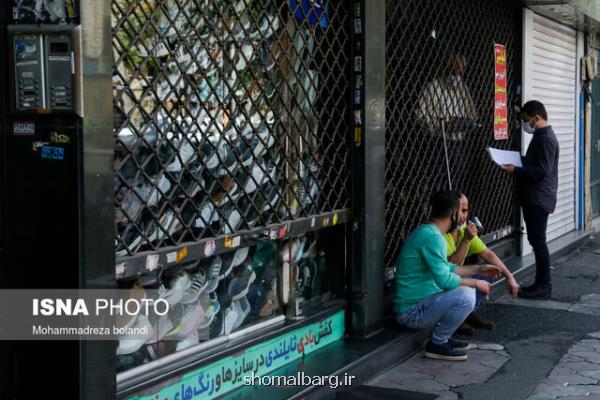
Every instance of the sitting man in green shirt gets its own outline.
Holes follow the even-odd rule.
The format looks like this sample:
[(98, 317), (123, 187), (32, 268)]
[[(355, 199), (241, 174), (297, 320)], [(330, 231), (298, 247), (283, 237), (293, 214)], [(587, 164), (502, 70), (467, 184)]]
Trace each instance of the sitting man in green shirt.
[(466, 360), (469, 344), (455, 340), (452, 336), (458, 327), (474, 309), (476, 297), (476, 290), (486, 294), (490, 292), (490, 284), (484, 280), (468, 278), (473, 275), (479, 274), (495, 278), (500, 277), (500, 270), (495, 266), (486, 265), (478, 266), (458, 266), (448, 261), (447, 246), (443, 234), (455, 230), (458, 224), (460, 193), (453, 191), (437, 192), (432, 196), (430, 218), (428, 222), (419, 226), (406, 238), (396, 264), (396, 291), (394, 299), (394, 309), (398, 323), (411, 329), (433, 329), (430, 339), (426, 345), (425, 356), (429, 358), (448, 360)]
[[(477, 255), (483, 259), (486, 263), (498, 267), (505, 278), (508, 292), (514, 297), (518, 295), (519, 286), (512, 274), (504, 264), (493, 251), (486, 247), (485, 243), (477, 236), (478, 232), (478, 228), (471, 222), (467, 223), (469, 216), (469, 203), (467, 197), (463, 194), (461, 194), (458, 216), (458, 228), (443, 235), (447, 241), (449, 261), (456, 265), (463, 265), (466, 258), (472, 255)], [(481, 319), (475, 313), (471, 313), (456, 332), (463, 334), (473, 334), (473, 328), (493, 329), (493, 322)], [(478, 293), (476, 300), (475, 310), (483, 303), (484, 297)]]

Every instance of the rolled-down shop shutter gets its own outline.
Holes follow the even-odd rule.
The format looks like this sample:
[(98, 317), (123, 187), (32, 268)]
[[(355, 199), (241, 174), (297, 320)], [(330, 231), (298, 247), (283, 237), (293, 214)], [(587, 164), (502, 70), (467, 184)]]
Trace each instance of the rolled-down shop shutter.
[[(340, 274), (332, 268), (344, 268), (342, 226), (350, 216), (350, 150), (349, 137), (350, 75), (349, 2), (320, 2), (312, 8), (307, 2), (263, 0), (230, 1), (146, 0), (111, 0), (112, 18), (115, 160), (115, 231), (116, 277), (121, 288), (165, 288), (164, 297), (173, 294), (171, 318), (190, 322), (185, 332), (163, 332), (160, 319), (136, 321), (152, 328), (153, 336), (128, 347), (127, 340), (120, 340), (117, 352), (117, 397), (127, 396), (140, 389), (137, 379), (146, 390), (158, 380), (181, 374), (180, 364), (200, 374), (189, 360), (205, 356), (207, 347), (230, 350), (250, 334), (266, 339), (272, 326), (283, 322), (285, 314), (292, 317), (335, 309), (336, 314), (343, 306), (333, 285)], [(233, 383), (214, 393), (219, 395), (236, 387)], [(342, 338), (343, 326), (335, 337)], [(320, 307), (326, 302), (334, 307)]]
[(547, 232), (549, 241), (575, 229), (575, 149), (576, 145), (577, 89), (576, 85), (577, 67), (577, 36), (574, 30), (543, 17), (534, 14), (528, 19), (530, 23), (526, 37), (526, 50), (529, 60), (525, 66), (528, 70), (526, 81), (525, 100), (535, 99), (540, 101), (546, 106), (551, 124), (557, 136), (560, 146), (558, 198), (555, 212), (549, 217)]
[[(519, 35), (523, 8), (517, 3), (509, 1), (485, 0), (470, 2), (456, 0), (441, 1), (427, 0), (386, 1), (386, 172), (385, 207), (386, 229), (385, 258), (386, 268), (393, 268), (404, 240), (416, 226), (426, 220), (429, 211), (427, 204), (432, 193), (449, 187), (446, 173), (441, 128), (419, 122), (419, 114), (416, 110), (431, 84), (448, 77), (448, 65), (453, 57), (463, 56), (466, 66), (463, 79), (465, 91), (469, 92), (474, 104), (476, 125), (465, 129), (465, 136), (460, 141), (464, 147), (459, 149), (460, 145), (449, 148), (450, 169), (454, 171), (453, 187), (462, 191), (469, 197), (472, 213), (480, 219), (484, 226), (483, 236), (487, 241), (497, 240), (511, 235), (514, 229), (514, 217), (512, 180), (491, 162), (486, 152), (486, 146), (515, 151), (518, 147), (516, 135), (509, 135), (508, 140), (496, 141), (493, 134), (494, 78), (493, 43), (506, 45), (507, 59), (508, 105), (516, 101), (514, 88), (519, 79), (520, 60)], [(435, 93), (428, 98), (437, 98), (442, 104), (450, 99), (447, 94)], [(509, 108), (509, 123), (514, 125), (517, 114)], [(460, 168), (461, 161), (468, 167)]]

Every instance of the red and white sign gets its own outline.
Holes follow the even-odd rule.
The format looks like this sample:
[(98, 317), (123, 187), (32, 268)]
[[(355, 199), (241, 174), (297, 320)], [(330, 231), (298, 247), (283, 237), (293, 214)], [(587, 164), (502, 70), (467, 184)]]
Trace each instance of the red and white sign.
[(508, 123), (507, 100), (507, 84), (506, 53), (506, 49), (504, 45), (496, 44), (494, 46), (495, 62), (495, 89), (494, 112), (494, 140), (508, 140)]

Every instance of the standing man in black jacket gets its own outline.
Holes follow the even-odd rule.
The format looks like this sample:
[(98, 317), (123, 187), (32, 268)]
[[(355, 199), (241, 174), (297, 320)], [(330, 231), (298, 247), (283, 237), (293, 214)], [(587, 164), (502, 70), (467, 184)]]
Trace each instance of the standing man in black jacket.
[(533, 100), (526, 103), (522, 108), (523, 130), (534, 135), (523, 161), (523, 167), (517, 167), (513, 165), (504, 165), (503, 169), (508, 173), (515, 176), (517, 180), (517, 195), (521, 206), (529, 240), (534, 252), (536, 264), (536, 272), (535, 283), (531, 286), (520, 288), (519, 297), (533, 299), (549, 299), (552, 291), (550, 268), (550, 257), (546, 241), (546, 231), (549, 214), (554, 212), (557, 201), (559, 144), (555, 134), (548, 121), (546, 109), (541, 102)]

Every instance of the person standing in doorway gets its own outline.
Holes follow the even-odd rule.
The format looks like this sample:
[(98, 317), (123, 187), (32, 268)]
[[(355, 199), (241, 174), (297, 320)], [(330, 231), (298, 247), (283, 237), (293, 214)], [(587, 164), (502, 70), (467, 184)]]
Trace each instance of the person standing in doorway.
[(547, 111), (541, 102), (533, 100), (524, 104), (522, 108), (523, 130), (528, 133), (534, 134), (523, 161), (523, 167), (517, 167), (513, 165), (506, 165), (502, 167), (508, 174), (514, 175), (517, 180), (517, 194), (523, 214), (529, 242), (533, 248), (536, 264), (536, 273), (534, 285), (521, 288), (518, 296), (529, 299), (547, 299), (551, 297), (552, 287), (550, 265), (550, 256), (546, 241), (546, 232), (549, 214), (554, 212), (557, 201), (559, 146), (557, 138), (548, 121)]
[[(427, 142), (432, 146), (433, 160), (431, 186), (436, 189), (464, 186), (466, 163), (465, 153), (466, 149), (467, 136), (476, 134), (480, 127), (477, 109), (469, 88), (463, 78), (465, 74), (467, 66), (466, 58), (459, 54), (452, 54), (448, 59), (444, 74), (426, 85), (419, 96), (415, 113), (423, 134), (428, 136)], [(448, 155), (448, 173), (445, 157), (446, 150)], [(448, 184), (450, 178), (452, 185)]]

